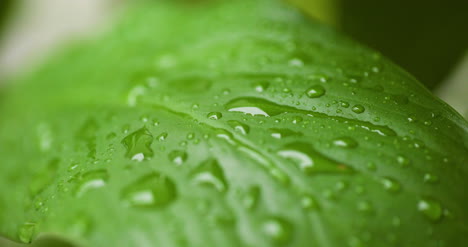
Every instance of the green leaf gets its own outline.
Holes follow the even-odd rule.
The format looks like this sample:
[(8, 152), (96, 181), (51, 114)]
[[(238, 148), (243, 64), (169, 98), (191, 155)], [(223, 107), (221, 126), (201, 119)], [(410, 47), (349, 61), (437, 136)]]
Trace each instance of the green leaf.
[(186, 5), (148, 2), (131, 9), (121, 24), (98, 41), (77, 47), (55, 58), (37, 71), (19, 78), (2, 97), (0, 126), (0, 233), (18, 241), (29, 242), (42, 234), (59, 236), (84, 246), (426, 246), (464, 246), (468, 231), (467, 198), (468, 124), (456, 112), (435, 97), (410, 75), (379, 55), (299, 14), (294, 10), (277, 2), (245, 0)]

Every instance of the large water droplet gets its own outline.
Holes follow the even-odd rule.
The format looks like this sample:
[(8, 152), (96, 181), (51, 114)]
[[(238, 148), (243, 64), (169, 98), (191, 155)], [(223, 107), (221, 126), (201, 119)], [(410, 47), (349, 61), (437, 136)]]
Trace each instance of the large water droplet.
[(244, 135), (248, 134), (250, 130), (250, 127), (247, 125), (235, 120), (229, 120), (228, 123), (235, 131), (240, 133)]
[(324, 87), (320, 85), (315, 85), (313, 86), (312, 86), (306, 90), (306, 95), (310, 98), (316, 98), (320, 97), (324, 95), (326, 91)]
[(137, 208), (162, 208), (167, 206), (174, 202), (177, 197), (177, 189), (175, 184), (172, 179), (161, 173), (154, 172), (150, 174), (142, 177), (137, 180), (126, 187), (122, 190), (121, 197), (124, 203), (129, 206)]
[(301, 170), (307, 174), (313, 174), (319, 172), (336, 172), (343, 173), (352, 172), (353, 170), (349, 167), (341, 163), (330, 158), (325, 156), (314, 149), (311, 144), (300, 142), (296, 142), (287, 145), (283, 147), (279, 152), (278, 150), (278, 155), (284, 158), (291, 160), (298, 165)]
[(122, 143), (127, 150), (125, 156), (134, 160), (141, 161), (146, 158), (152, 157), (154, 153), (151, 147), (153, 140), (153, 136), (146, 127), (144, 127), (130, 134), (123, 139)]
[(29, 222), (20, 226), (19, 230), (18, 231), (18, 237), (21, 242), (26, 243), (31, 243), (32, 240), (35, 233), (36, 225), (36, 223), (33, 223)]
[(291, 223), (284, 219), (279, 217), (269, 217), (269, 218), (263, 221), (262, 227), (262, 231), (265, 236), (271, 241), (276, 244), (286, 244), (291, 240), (293, 233), (293, 227)]
[(109, 178), (108, 172), (104, 169), (100, 169), (98, 170), (90, 171), (82, 175), (82, 176), (76, 188), (75, 192), (78, 197), (82, 196), (87, 192), (93, 189), (96, 189), (105, 186)]
[(352, 108), (352, 111), (358, 114), (363, 113), (365, 110), (364, 106), (357, 104), (358, 105), (354, 105)]
[(220, 192), (224, 192), (228, 189), (228, 185), (225, 178), (223, 169), (222, 169), (217, 160), (211, 159), (202, 163), (195, 169), (191, 172), (192, 181), (197, 184), (212, 187)]
[(441, 204), (437, 201), (433, 199), (428, 198), (424, 198), (418, 201), (417, 207), (418, 211), (422, 213), (425, 217), (432, 221), (437, 221), (441, 219), (443, 211), (442, 208)]

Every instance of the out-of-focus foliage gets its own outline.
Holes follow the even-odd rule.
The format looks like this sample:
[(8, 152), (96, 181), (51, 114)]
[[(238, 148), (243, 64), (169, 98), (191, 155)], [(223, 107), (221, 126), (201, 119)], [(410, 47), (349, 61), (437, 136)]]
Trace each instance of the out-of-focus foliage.
[[(448, 0), (444, 1), (432, 0), (299, 0), (289, 0), (297, 3), (309, 13), (325, 21), (334, 25), (355, 39), (373, 48), (378, 50), (414, 75), (430, 89), (435, 88), (448, 74), (463, 55), (468, 47), (468, 0)], [(334, 3), (335, 10), (329, 10), (330, 2)], [(324, 17), (323, 13), (333, 13)]]

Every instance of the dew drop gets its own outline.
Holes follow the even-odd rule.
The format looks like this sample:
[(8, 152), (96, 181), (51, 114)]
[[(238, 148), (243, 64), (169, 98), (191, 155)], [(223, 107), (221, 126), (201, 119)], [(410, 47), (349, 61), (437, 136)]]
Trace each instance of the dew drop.
[(175, 201), (177, 197), (177, 191), (176, 186), (172, 179), (161, 173), (155, 172), (150, 174), (142, 177), (130, 184), (122, 190), (121, 197), (125, 205), (137, 208), (144, 208), (148, 209), (155, 208), (162, 208), (166, 207)]
[(161, 134), (157, 136), (157, 140), (160, 141), (165, 141), (167, 139), (168, 135), (168, 133), (166, 132), (165, 132), (161, 133)]
[(223, 169), (219, 164), (217, 160), (211, 159), (201, 163), (200, 165), (191, 172), (191, 177), (193, 182), (198, 185), (206, 186), (211, 187), (215, 189), (220, 192), (224, 192), (228, 189), (228, 185), (225, 178)]
[(439, 181), (439, 177), (436, 175), (430, 173), (426, 173), (424, 176), (424, 182), (429, 183), (437, 183)]
[(403, 156), (399, 155), (398, 157), (397, 155), (397, 160), (398, 164), (399, 164), (404, 167), (408, 166), (410, 162), (409, 159)]
[(170, 152), (168, 156), (168, 157), (174, 164), (179, 165), (183, 164), (186, 161), (187, 157), (187, 153), (185, 151), (179, 150), (175, 150), (171, 152)]
[(391, 178), (385, 177), (381, 179), (381, 182), (383, 186), (386, 191), (394, 193), (400, 191), (401, 187), (401, 185), (395, 180)]
[(358, 146), (358, 142), (353, 139), (354, 138), (348, 137), (341, 137), (333, 140), (333, 145), (339, 147), (350, 148), (354, 148)]
[(352, 108), (352, 111), (355, 113), (359, 114), (364, 112), (365, 110), (364, 106), (357, 104), (358, 105), (354, 105)]
[(265, 236), (271, 241), (276, 244), (286, 244), (291, 240), (293, 232), (293, 227), (291, 223), (284, 219), (279, 217), (270, 217), (262, 222), (262, 231)]
[(301, 205), (303, 209), (310, 210), (315, 210), (319, 209), (319, 206), (317, 201), (313, 196), (309, 195), (304, 195), (301, 199)]
[(250, 131), (250, 127), (247, 125), (240, 122), (236, 120), (229, 120), (228, 123), (235, 131), (240, 133), (244, 135), (247, 135)]
[(151, 147), (153, 140), (153, 136), (146, 127), (144, 127), (130, 134), (123, 139), (121, 143), (123, 144), (126, 150), (126, 157), (134, 160), (141, 161), (145, 158), (153, 157), (153, 151)]
[(279, 156), (292, 161), (306, 174), (311, 174), (319, 172), (334, 172), (343, 173), (352, 172), (351, 168), (330, 158), (323, 155), (314, 149), (310, 144), (299, 142), (295, 142), (285, 146), (279, 151), (277, 153)]
[(313, 86), (312, 86), (306, 90), (306, 95), (310, 98), (316, 98), (320, 97), (324, 95), (326, 91), (324, 87), (320, 85), (315, 85)]
[(208, 112), (207, 118), (211, 119), (212, 120), (218, 120), (222, 118), (222, 113), (218, 112), (210, 112), (209, 114)]
[(268, 90), (269, 84), (268, 82), (257, 82), (259, 83), (255, 83), (253, 86), (256, 91), (262, 93), (260, 92), (264, 92), (267, 88)]
[(245, 193), (242, 198), (242, 204), (244, 207), (245, 208), (250, 210), (255, 208), (257, 205), (260, 197), (261, 191), (259, 187), (257, 186), (250, 186)]
[(424, 198), (418, 201), (417, 207), (418, 211), (422, 213), (425, 217), (432, 221), (437, 221), (441, 219), (443, 213), (441, 204), (437, 201), (433, 199), (428, 198)]
[(272, 128), (268, 130), (270, 131), (272, 137), (278, 139), (280, 139), (288, 137), (296, 136), (302, 136), (302, 133), (293, 131), (288, 129), (276, 128)]
[(103, 187), (106, 185), (109, 178), (108, 172), (104, 169), (100, 169), (98, 170), (90, 171), (82, 175), (76, 188), (75, 195), (79, 197), (83, 196), (86, 193), (91, 190)]

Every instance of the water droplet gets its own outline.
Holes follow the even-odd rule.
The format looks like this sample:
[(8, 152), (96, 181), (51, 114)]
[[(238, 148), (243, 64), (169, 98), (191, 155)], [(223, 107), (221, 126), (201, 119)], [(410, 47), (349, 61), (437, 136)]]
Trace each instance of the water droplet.
[(397, 160), (398, 164), (399, 164), (404, 167), (408, 166), (410, 162), (409, 159), (403, 156), (399, 155), (398, 157), (397, 155)]
[(76, 196), (80, 197), (82, 196), (87, 192), (93, 189), (96, 189), (105, 186), (109, 178), (108, 172), (107, 171), (103, 169), (99, 169), (99, 170), (90, 171), (82, 175), (80, 180), (76, 188), (76, 193), (75, 191)]
[(138, 86), (133, 87), (128, 94), (127, 98), (127, 102), (128, 106), (133, 107), (134, 107), (137, 105), (138, 101), (138, 99), (146, 93), (146, 89), (145, 87), (141, 85), (136, 85)]
[(348, 108), (350, 105), (348, 102), (344, 101), (340, 101), (340, 106), (346, 108)]
[(381, 182), (385, 190), (394, 193), (400, 191), (401, 187), (401, 185), (395, 180), (391, 178), (385, 177), (381, 179)]
[(284, 219), (279, 217), (271, 217), (263, 221), (262, 228), (263, 234), (271, 241), (276, 244), (286, 244), (291, 240), (293, 232), (293, 227), (291, 223)]
[(439, 177), (436, 175), (430, 173), (426, 173), (424, 176), (424, 182), (429, 183), (437, 183), (439, 181)]
[(362, 201), (358, 203), (357, 207), (358, 211), (359, 211), (363, 213), (371, 213), (373, 210), (373, 208), (371, 204), (367, 201)]
[(339, 147), (350, 148), (354, 148), (358, 146), (358, 143), (353, 138), (349, 137), (341, 137), (333, 140), (333, 145)]
[(172, 179), (161, 173), (155, 172), (142, 177), (137, 180), (126, 187), (122, 190), (121, 197), (125, 204), (132, 207), (139, 208), (162, 208), (166, 207), (175, 201), (177, 197), (177, 191), (176, 186)]
[(289, 66), (294, 67), (303, 67), (304, 63), (303, 61), (298, 58), (294, 58), (290, 60), (289, 61)]
[(320, 85), (315, 85), (313, 86), (312, 86), (306, 90), (306, 95), (310, 98), (316, 98), (320, 97), (324, 95), (326, 91), (324, 87)]
[(127, 150), (125, 156), (134, 160), (141, 161), (145, 158), (152, 157), (154, 153), (151, 147), (153, 140), (153, 136), (146, 127), (144, 127), (130, 134), (123, 139), (122, 143)]
[(166, 132), (165, 132), (161, 133), (161, 134), (157, 136), (157, 140), (160, 141), (165, 141), (167, 139), (168, 135), (168, 133)]
[(288, 129), (274, 128), (269, 129), (270, 132), (272, 137), (277, 138), (275, 139), (280, 139), (293, 136), (302, 136), (302, 133), (293, 131)]
[(260, 197), (261, 191), (259, 187), (257, 186), (253, 186), (249, 187), (243, 196), (242, 201), (242, 205), (247, 209), (254, 209), (257, 205)]
[(417, 208), (419, 212), (420, 212), (431, 221), (437, 221), (441, 219), (442, 215), (442, 208), (441, 204), (437, 201), (433, 199), (428, 198), (424, 198), (418, 201)]
[(258, 92), (264, 92), (267, 88), (268, 90), (269, 84), (268, 82), (257, 82), (259, 83), (255, 83), (254, 86), (255, 90)]
[(319, 206), (317, 201), (313, 196), (309, 195), (304, 195), (301, 199), (301, 205), (303, 209), (310, 210), (315, 210), (319, 209)]
[(247, 125), (235, 120), (229, 120), (228, 123), (235, 131), (240, 133), (244, 135), (248, 134), (250, 130), (250, 127)]
[(209, 119), (214, 120), (218, 120), (222, 118), (222, 113), (218, 112), (210, 112), (207, 116)]
[(168, 156), (169, 158), (174, 164), (179, 165), (183, 164), (186, 161), (187, 157), (187, 153), (185, 151), (179, 150), (175, 150), (171, 152), (170, 152)]
[(21, 225), (18, 231), (18, 236), (20, 241), (24, 243), (31, 243), (32, 240), (35, 233), (36, 225), (36, 223), (33, 223), (29, 222), (27, 223), (23, 223), (25, 224)]
[(357, 104), (358, 105), (354, 105), (352, 108), (352, 111), (355, 113), (359, 114), (364, 112), (365, 110), (364, 106)]
[(314, 149), (310, 144), (300, 142), (297, 142), (286, 145), (280, 151), (278, 151), (278, 155), (286, 159), (292, 160), (293, 162), (297, 164), (300, 169), (307, 174), (311, 174), (319, 172), (337, 172), (341, 173), (352, 172), (351, 168), (330, 158), (323, 155)]
[(196, 184), (211, 187), (215, 189), (220, 192), (224, 192), (228, 189), (228, 185), (225, 178), (223, 169), (219, 164), (217, 160), (211, 159), (202, 163), (196, 168), (191, 172), (192, 181)]
[(192, 132), (191, 132), (187, 134), (187, 139), (189, 140), (193, 140), (195, 138), (195, 134)]

